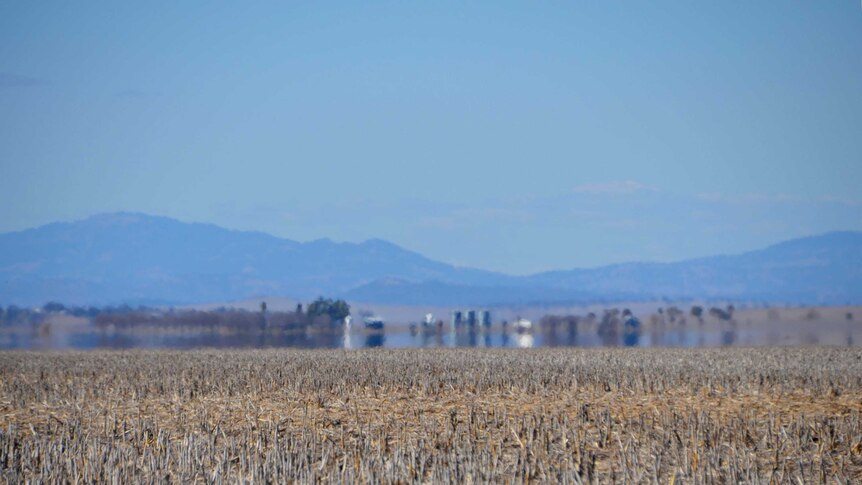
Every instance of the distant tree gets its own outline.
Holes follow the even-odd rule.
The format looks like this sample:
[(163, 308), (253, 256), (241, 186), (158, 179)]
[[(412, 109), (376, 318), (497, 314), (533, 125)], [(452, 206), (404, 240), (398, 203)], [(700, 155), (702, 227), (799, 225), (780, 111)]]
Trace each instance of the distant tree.
[(63, 304), (56, 302), (52, 301), (47, 303), (43, 307), (43, 311), (50, 313), (58, 313), (62, 312), (66, 309)]
[(850, 312), (849, 311), (846, 315), (846, 320), (849, 321), (853, 320), (853, 314)]
[(319, 328), (323, 328), (328, 327), (335, 321), (327, 314), (318, 314), (313, 316), (309, 313), (307, 317), (312, 327)]
[(715, 307), (711, 307), (709, 311), (710, 315), (720, 320), (727, 321), (731, 320), (732, 315), (725, 310)]
[(698, 305), (695, 305), (691, 307), (691, 312), (690, 310), (691, 315), (697, 318), (701, 318), (703, 314), (703, 307), (702, 307)]
[(674, 323), (684, 315), (684, 312), (674, 305), (666, 309), (666, 313), (671, 323)]
[(124, 304), (116, 307), (112, 306), (108, 306), (101, 309), (98, 313), (119, 314), (123, 314), (132, 312), (133, 310), (128, 304)]
[(14, 305), (9, 305), (5, 311), (5, 316), (7, 323), (15, 323), (18, 318), (23, 312), (20, 308)]
[(261, 313), (266, 313), (267, 307), (267, 305), (265, 301), (262, 301), (260, 304)]
[(306, 312), (309, 321), (313, 322), (318, 321), (318, 317), (325, 315), (329, 317), (329, 322), (342, 322), (344, 318), (350, 314), (350, 306), (343, 300), (334, 300), (321, 297), (309, 304)]
[(295, 313), (298, 315), (302, 315), (303, 313), (303, 307), (302, 303), (298, 303), (296, 307)]
[(619, 310), (614, 308), (610, 310), (605, 309), (602, 318), (597, 329), (597, 333), (604, 345), (616, 345), (619, 337), (619, 328), (622, 323), (618, 317), (619, 313)]

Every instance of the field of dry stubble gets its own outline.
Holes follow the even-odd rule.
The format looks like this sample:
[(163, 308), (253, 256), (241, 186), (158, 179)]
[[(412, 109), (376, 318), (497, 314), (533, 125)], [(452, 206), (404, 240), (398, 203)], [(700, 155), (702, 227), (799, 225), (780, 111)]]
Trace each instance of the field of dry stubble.
[(770, 349), (446, 350), (337, 351), (256, 350), (240, 351), (48, 353), (0, 352), (0, 480), (7, 482), (258, 482), (488, 482), (769, 483), (859, 483), (862, 479), (862, 349), (774, 348)]

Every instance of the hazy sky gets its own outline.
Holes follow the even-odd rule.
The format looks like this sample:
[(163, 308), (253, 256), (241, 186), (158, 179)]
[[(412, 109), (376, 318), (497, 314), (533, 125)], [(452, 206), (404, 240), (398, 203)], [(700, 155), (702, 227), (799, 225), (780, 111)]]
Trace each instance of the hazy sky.
[(242, 229), (258, 229), (300, 241), (324, 237), (351, 242), (378, 236), (447, 262), (517, 273), (636, 260), (667, 260), (751, 249), (783, 239), (835, 229), (862, 229), (862, 6), (859, 1), (559, 2), (294, 2), (208, 3), (6, 1), (0, 3), (0, 232), (119, 210), (139, 211)]

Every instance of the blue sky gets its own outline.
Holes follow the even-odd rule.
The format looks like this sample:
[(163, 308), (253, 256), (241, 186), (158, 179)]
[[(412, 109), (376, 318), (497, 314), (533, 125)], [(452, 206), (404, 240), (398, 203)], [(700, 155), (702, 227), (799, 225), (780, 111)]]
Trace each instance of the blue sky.
[(262, 230), (299, 241), (322, 237), (353, 242), (378, 236), (446, 262), (517, 273), (636, 260), (668, 260), (747, 250), (788, 238), (837, 229), (862, 229), (862, 4), (838, 0), (825, 2), (416, 2), (204, 3), (182, 2), (3, 2), (0, 6), (0, 232), (119, 210), (139, 211), (236, 228)]

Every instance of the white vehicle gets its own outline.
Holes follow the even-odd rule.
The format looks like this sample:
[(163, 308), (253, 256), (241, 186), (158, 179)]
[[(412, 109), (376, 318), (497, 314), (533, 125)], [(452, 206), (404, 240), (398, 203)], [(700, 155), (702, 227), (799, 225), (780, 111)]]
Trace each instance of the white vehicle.
[(518, 318), (514, 323), (515, 329), (520, 332), (532, 330), (532, 321), (522, 318)]

